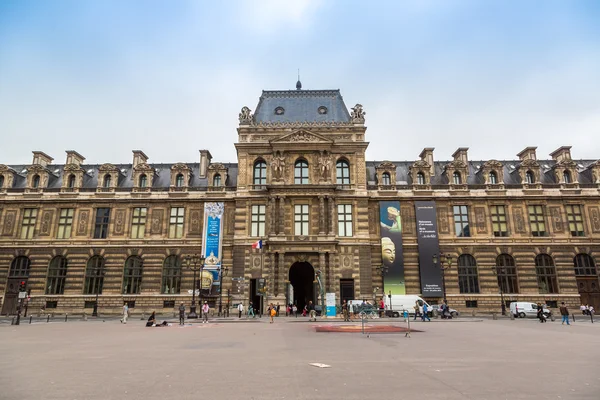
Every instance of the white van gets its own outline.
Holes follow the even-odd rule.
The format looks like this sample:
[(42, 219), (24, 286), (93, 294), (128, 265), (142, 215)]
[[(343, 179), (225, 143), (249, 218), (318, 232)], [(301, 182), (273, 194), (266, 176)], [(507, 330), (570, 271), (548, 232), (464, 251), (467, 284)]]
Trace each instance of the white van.
[[(516, 317), (520, 318), (533, 317), (537, 317), (537, 304), (529, 302), (511, 302), (510, 305), (510, 312)], [(550, 309), (549, 311), (544, 303), (543, 308), (543, 312), (546, 317), (550, 316)]]
[(433, 310), (432, 306), (419, 296), (417, 295), (391, 295), (391, 305), (390, 302), (390, 297), (386, 298), (386, 310), (389, 315), (390, 311), (393, 317), (400, 317), (404, 310), (408, 311), (408, 313), (414, 315), (415, 311), (414, 307), (416, 302), (421, 306), (427, 304), (428, 311), (430, 314)]

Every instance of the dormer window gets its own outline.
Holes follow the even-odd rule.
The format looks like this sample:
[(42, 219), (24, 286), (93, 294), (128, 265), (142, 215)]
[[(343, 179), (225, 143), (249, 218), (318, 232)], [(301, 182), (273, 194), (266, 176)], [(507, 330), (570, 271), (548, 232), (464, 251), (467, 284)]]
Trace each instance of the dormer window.
[(460, 185), (462, 183), (461, 174), (457, 171), (456, 170), (453, 174), (453, 184), (458, 185)]
[(324, 115), (327, 114), (328, 110), (327, 107), (323, 106), (321, 106), (318, 108), (318, 112), (320, 115)]
[(39, 188), (40, 184), (40, 176), (36, 174), (33, 178), (32, 181), (32, 187), (35, 188)]
[(106, 174), (104, 177), (103, 182), (103, 187), (106, 188), (110, 188), (111, 186), (111, 181), (112, 179), (110, 174)]
[(422, 185), (426, 184), (425, 183), (425, 177), (423, 173), (422, 172), (418, 172), (417, 175), (417, 184)]
[(275, 115), (283, 115), (285, 111), (284, 108), (279, 106), (280, 107), (276, 107), (274, 111)]
[(531, 171), (527, 171), (525, 175), (525, 180), (527, 184), (533, 184), (535, 180), (534, 177), (533, 173)]
[(75, 186), (76, 178), (74, 174), (70, 174), (68, 180), (68, 188), (74, 188)]
[(147, 187), (147, 176), (145, 174), (141, 174), (139, 178), (139, 186), (140, 188), (144, 188)]
[(391, 178), (389, 173), (388, 172), (384, 172), (382, 175), (382, 185), (386, 186), (390, 186), (391, 184)]
[(220, 187), (222, 184), (221, 175), (219, 174), (215, 174), (213, 178), (213, 186), (216, 187)]
[(489, 183), (492, 184), (497, 184), (498, 182), (498, 180), (497, 175), (495, 171), (491, 171), (489, 175)]
[(563, 182), (566, 184), (568, 184), (572, 182), (571, 175), (569, 171), (567, 170), (566, 169), (563, 173)]
[(184, 178), (183, 174), (178, 174), (176, 177), (176, 187), (183, 187), (184, 185)]

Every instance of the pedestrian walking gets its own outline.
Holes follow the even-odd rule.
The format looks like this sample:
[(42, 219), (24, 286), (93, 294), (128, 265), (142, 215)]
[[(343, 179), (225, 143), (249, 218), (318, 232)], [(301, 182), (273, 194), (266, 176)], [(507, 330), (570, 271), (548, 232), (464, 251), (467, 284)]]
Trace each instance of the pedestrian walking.
[(349, 316), (348, 305), (345, 299), (342, 304), (342, 312), (344, 320), (344, 322), (350, 322)]
[(297, 318), (298, 316), (298, 310), (296, 305), (294, 304), (292, 307), (292, 311), (295, 317)]
[(384, 317), (385, 307), (385, 303), (383, 298), (381, 298), (379, 306), (380, 314), (380, 318), (382, 318)]
[(127, 322), (128, 315), (129, 313), (129, 309), (127, 303), (124, 303), (122, 310), (123, 314), (121, 321), (121, 323), (126, 324)]
[(208, 323), (208, 317), (209, 309), (210, 309), (208, 304), (207, 301), (205, 301), (202, 307), (202, 312), (203, 322), (201, 323)]
[(562, 302), (561, 305), (560, 309), (560, 313), (562, 317), (562, 325), (563, 323), (563, 326), (566, 321), (567, 325), (570, 325), (569, 318), (569, 312), (564, 302)]
[(582, 303), (580, 307), (580, 310), (583, 315), (586, 315), (588, 311), (588, 307)]
[(276, 316), (279, 317), (280, 313), (280, 305), (281, 304), (277, 303), (276, 308)]
[(238, 314), (239, 312), (238, 318), (241, 318), (244, 308), (243, 304), (241, 303), (239, 304), (238, 305)]
[(253, 309), (253, 304), (251, 301), (249, 304), (247, 316), (249, 318), (251, 315), (253, 319), (254, 317), (255, 319), (254, 307)]
[(425, 320), (431, 322), (430, 318), (428, 314), (429, 308), (428, 310), (428, 306), (425, 302), (423, 305), (422, 321), (425, 322)]
[(180, 325), (184, 325), (185, 313), (185, 307), (183, 302), (182, 301), (179, 307), (179, 321)]
[(546, 321), (546, 319), (543, 313), (543, 306), (540, 304), (542, 303), (537, 303), (537, 316), (540, 321), (540, 323), (545, 323)]
[(270, 319), (270, 323), (274, 323), (274, 318), (277, 314), (277, 307), (275, 306), (271, 303), (269, 313)]
[(315, 308), (311, 300), (309, 303), (307, 309), (309, 313), (309, 321), (310, 321), (314, 320), (316, 323), (316, 313)]
[(414, 310), (414, 321), (416, 321), (417, 317), (418, 315), (419, 317), (419, 310), (420, 310), (418, 301), (415, 301)]

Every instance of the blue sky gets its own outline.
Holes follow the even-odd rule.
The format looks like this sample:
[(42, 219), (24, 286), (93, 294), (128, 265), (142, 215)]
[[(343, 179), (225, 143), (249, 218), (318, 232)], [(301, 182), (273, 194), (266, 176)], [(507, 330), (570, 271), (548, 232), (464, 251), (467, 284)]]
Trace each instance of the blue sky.
[(340, 89), (348, 107), (361, 102), (367, 113), (368, 160), (415, 160), (423, 147), (435, 147), (436, 160), (450, 159), (456, 147), (470, 147), (469, 159), (511, 159), (526, 146), (537, 146), (540, 160), (562, 145), (572, 145), (573, 158), (600, 159), (600, 44), (600, 1), (455, 1), (451, 0), (341, 1), (93, 1), (63, 0), (47, 1), (1, 0), (0, 5), (0, 134), (3, 139), (0, 149), (0, 164), (31, 163), (31, 150), (42, 150), (64, 164), (65, 150), (75, 149), (91, 163), (131, 162), (131, 149), (142, 149), (153, 162), (197, 162), (199, 149), (209, 149), (216, 161), (235, 162), (237, 115), (244, 104), (254, 110), (262, 89), (293, 89), (299, 67), (304, 89)]

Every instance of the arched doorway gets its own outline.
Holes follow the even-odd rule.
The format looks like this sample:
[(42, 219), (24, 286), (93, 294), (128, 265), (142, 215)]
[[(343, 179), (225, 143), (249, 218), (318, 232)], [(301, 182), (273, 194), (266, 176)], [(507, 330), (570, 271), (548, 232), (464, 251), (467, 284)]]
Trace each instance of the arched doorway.
[(289, 274), (289, 281), (293, 288), (293, 303), (297, 306), (299, 311), (303, 310), (304, 306), (310, 301), (315, 301), (314, 294), (315, 293), (314, 288), (314, 269), (310, 263), (306, 262), (296, 262), (290, 267)]

